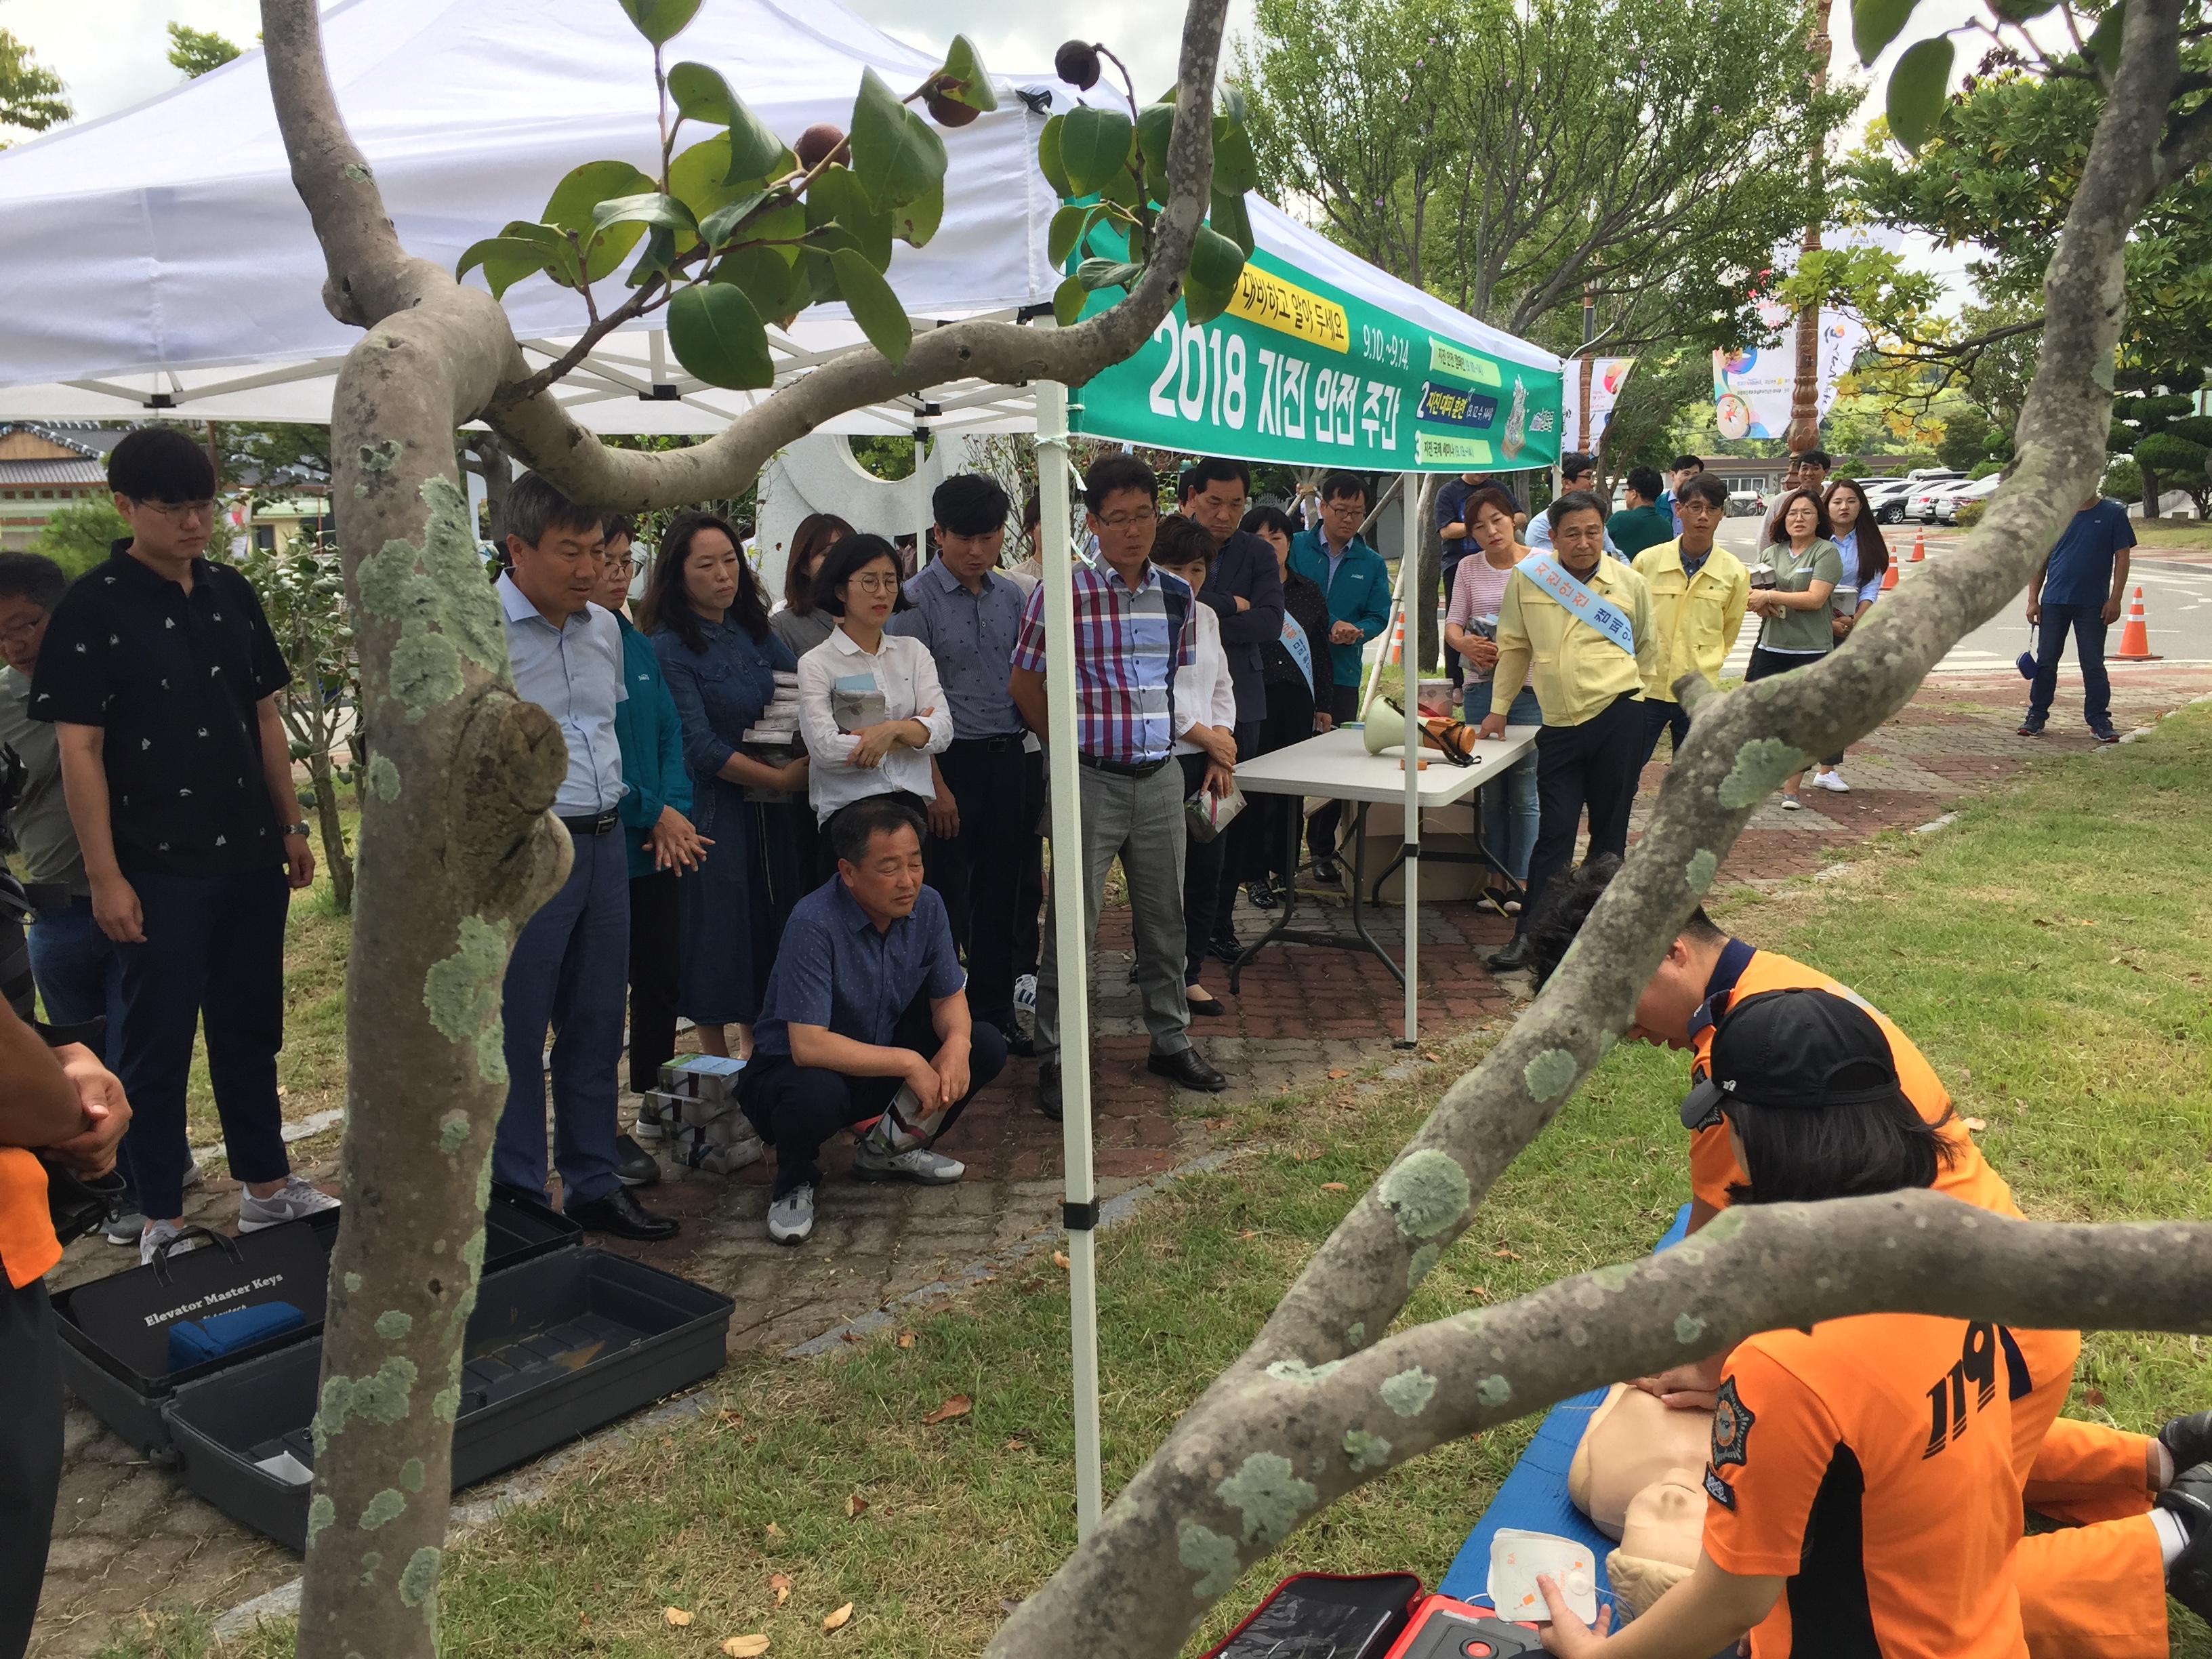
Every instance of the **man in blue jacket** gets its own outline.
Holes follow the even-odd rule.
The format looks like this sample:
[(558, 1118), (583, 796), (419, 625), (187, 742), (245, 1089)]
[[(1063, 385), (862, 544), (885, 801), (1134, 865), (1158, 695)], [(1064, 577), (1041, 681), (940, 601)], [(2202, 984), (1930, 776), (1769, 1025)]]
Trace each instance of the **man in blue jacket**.
[[(680, 906), (675, 883), (684, 872), (696, 870), (712, 842), (698, 836), (691, 821), (692, 783), (684, 763), (681, 723), (653, 647), (628, 617), (626, 605), (635, 572), (632, 520), (617, 514), (605, 519), (599, 582), (592, 601), (611, 612), (621, 628), (627, 700), (617, 705), (614, 726), (628, 791), (617, 806), (626, 842), (630, 902), (629, 963), (630, 1006), (629, 1060), (631, 1091), (642, 1095), (658, 1088), (660, 1066), (675, 1057), (680, 951)], [(656, 1159), (628, 1134), (617, 1136), (617, 1178), (626, 1186), (653, 1185), (661, 1175)], [(640, 1123), (641, 1134), (659, 1135), (662, 1126), (657, 1121)]]
[[(1367, 515), (1369, 486), (1364, 475), (1340, 471), (1326, 475), (1320, 486), (1320, 525), (1293, 538), (1289, 568), (1319, 584), (1328, 601), (1331, 682), (1325, 692), (1317, 692), (1318, 710), (1332, 726), (1356, 719), (1364, 642), (1382, 633), (1391, 605), (1390, 580), (1383, 560), (1358, 533)], [(1334, 857), (1342, 803), (1330, 802), (1309, 819), (1308, 840), (1316, 878), (1327, 884), (1340, 879)]]

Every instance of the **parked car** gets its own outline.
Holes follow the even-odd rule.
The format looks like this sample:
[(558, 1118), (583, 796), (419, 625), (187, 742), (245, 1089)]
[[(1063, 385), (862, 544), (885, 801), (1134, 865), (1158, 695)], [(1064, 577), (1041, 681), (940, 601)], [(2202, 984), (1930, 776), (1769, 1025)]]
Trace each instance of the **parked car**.
[(1947, 524), (1956, 524), (1958, 508), (1966, 502), (1986, 500), (1995, 493), (2002, 481), (1998, 474), (1991, 474), (1983, 478), (1959, 485), (1937, 499), (1936, 507), (1938, 521)]
[(1924, 488), (1916, 488), (1910, 499), (1907, 515), (1923, 524), (1937, 522), (1941, 504), (1945, 498), (1965, 486), (1967, 481), (1960, 477), (1933, 483)]

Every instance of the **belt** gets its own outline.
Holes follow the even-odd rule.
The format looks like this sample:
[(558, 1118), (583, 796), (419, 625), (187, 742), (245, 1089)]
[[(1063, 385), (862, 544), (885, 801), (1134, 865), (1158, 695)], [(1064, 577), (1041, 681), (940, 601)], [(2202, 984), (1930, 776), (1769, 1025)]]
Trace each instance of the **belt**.
[(994, 735), (978, 738), (954, 738), (948, 749), (962, 749), (987, 752), (1010, 752), (1021, 750), (1024, 739), (1022, 733)]
[(1175, 757), (1171, 755), (1147, 761), (1128, 762), (1109, 759), (1079, 752), (1078, 758), (1082, 766), (1111, 775), (1141, 779), (1149, 777), (1169, 765)]
[(562, 817), (560, 820), (574, 836), (596, 836), (612, 833), (619, 828), (619, 815), (616, 810), (609, 810), (595, 816), (581, 817)]

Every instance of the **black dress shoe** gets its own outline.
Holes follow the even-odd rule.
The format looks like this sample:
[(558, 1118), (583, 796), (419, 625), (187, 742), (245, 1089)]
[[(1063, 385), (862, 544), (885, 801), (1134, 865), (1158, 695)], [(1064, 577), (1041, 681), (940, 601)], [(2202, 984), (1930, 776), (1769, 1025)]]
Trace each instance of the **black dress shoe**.
[(2212, 1411), (2201, 1411), (2192, 1414), (2171, 1419), (2159, 1430), (2155, 1437), (2166, 1448), (2172, 1459), (2176, 1475), (2212, 1459)]
[(1226, 1015), (1226, 1008), (1218, 1000), (1209, 997), (1202, 998), (1187, 996), (1187, 1005), (1192, 1015), (1207, 1017), (1221, 1017)]
[(2173, 1482), (2156, 1496), (2154, 1504), (2179, 1519), (2190, 1540), (2166, 1571), (2167, 1592), (2201, 1617), (2212, 1616), (2212, 1463), (2202, 1463), (2178, 1474)]
[(1311, 867), (1314, 880), (1322, 885), (1329, 886), (1342, 885), (1342, 872), (1334, 860), (1323, 858), (1316, 860)]
[(1041, 1061), (1039, 1071), (1039, 1094), (1037, 1104), (1040, 1113), (1048, 1120), (1056, 1122), (1062, 1121), (1061, 1071), (1057, 1059)]
[(679, 1230), (679, 1223), (674, 1218), (658, 1217), (647, 1211), (626, 1188), (619, 1187), (602, 1198), (567, 1206), (564, 1213), (586, 1231), (607, 1233), (618, 1237), (654, 1243), (673, 1237)]
[(661, 1180), (661, 1170), (658, 1160), (628, 1134), (622, 1134), (616, 1139), (618, 1159), (616, 1174), (624, 1188), (653, 1185)]
[(1172, 1054), (1152, 1054), (1148, 1056), (1147, 1069), (1152, 1073), (1165, 1077), (1180, 1087), (1199, 1092), (1217, 1093), (1228, 1088), (1228, 1079), (1198, 1054), (1194, 1048), (1188, 1048)]
[(1504, 948), (1486, 957), (1486, 965), (1493, 970), (1509, 972), (1524, 969), (1529, 966), (1531, 951), (1525, 934), (1517, 933)]

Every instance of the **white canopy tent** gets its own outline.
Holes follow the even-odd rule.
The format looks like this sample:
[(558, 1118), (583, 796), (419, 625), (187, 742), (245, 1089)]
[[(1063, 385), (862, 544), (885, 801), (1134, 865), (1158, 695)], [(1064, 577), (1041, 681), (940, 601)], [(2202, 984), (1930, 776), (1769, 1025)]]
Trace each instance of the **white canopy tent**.
[[(0, 152), (0, 419), (209, 420), (327, 422), (339, 365), (359, 336), (323, 309), (324, 259), (290, 177), (258, 50), (147, 105)], [(468, 246), (513, 219), (534, 217), (562, 176), (590, 160), (655, 161), (658, 152), (650, 51), (612, 0), (340, 0), (321, 20), (337, 102), (409, 251), (451, 268)], [(1045, 112), (1072, 96), (1053, 76), (1000, 77), (999, 111), (944, 135), (950, 157), (943, 227), (926, 249), (897, 245), (888, 277), (917, 326), (1046, 306), (1060, 278), (1046, 258), (1047, 226), (1059, 204), (1033, 160)], [(714, 0), (675, 44), (673, 56), (707, 61), (787, 141), (818, 120), (845, 124), (865, 66), (899, 88), (916, 84), (938, 60), (882, 34), (830, 0)], [(1060, 914), (1066, 1161), (1079, 1525), (1089, 1533), (1101, 1505), (1086, 988), (1079, 916)], [(682, 374), (650, 318), (604, 340), (555, 392), (581, 425), (602, 434), (712, 434), (763, 396), (707, 387)], [(822, 429), (846, 433), (1036, 431), (1046, 523), (1069, 522), (1066, 390), (1054, 385), (1011, 389), (969, 380), (848, 413)], [(1419, 330), (1556, 374), (1558, 360), (1369, 266), (1257, 199), (1250, 214), (1260, 248)], [(536, 276), (509, 289), (502, 302), (535, 365), (562, 354), (584, 321), (578, 296)], [(822, 307), (770, 337), (782, 377), (794, 377), (863, 337), (840, 307)], [(1073, 612), (1064, 562), (1046, 560), (1049, 660), (1073, 659)], [(1052, 818), (1056, 836), (1075, 834), (1078, 790), (1073, 767), (1054, 769)], [(1074, 706), (1054, 676), (1051, 748), (1075, 749)], [(1415, 888), (1407, 881), (1409, 969)]]

